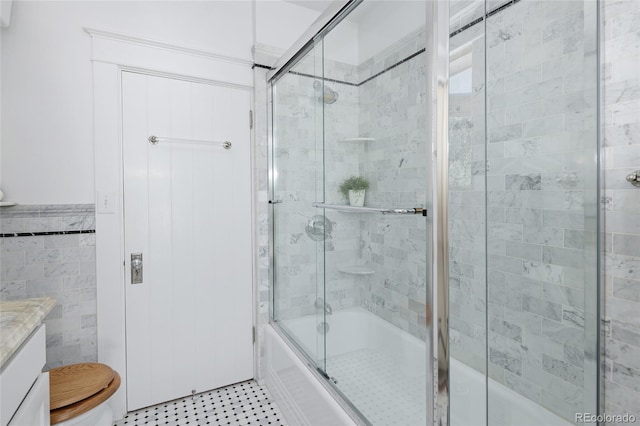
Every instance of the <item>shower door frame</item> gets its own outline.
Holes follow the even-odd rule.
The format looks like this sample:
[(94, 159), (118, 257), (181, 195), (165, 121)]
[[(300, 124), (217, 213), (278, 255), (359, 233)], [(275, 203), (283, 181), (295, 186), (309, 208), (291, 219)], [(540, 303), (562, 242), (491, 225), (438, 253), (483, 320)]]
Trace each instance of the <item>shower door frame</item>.
[[(426, 360), (428, 375), (432, 374), (433, 396), (427, 403), (427, 409), (433, 414), (434, 424), (448, 426), (450, 418), (450, 380), (449, 361), (450, 353), (449, 330), (449, 310), (448, 185), (448, 129), (449, 65), (449, 2), (440, 0), (426, 0), (427, 8), (425, 19), (426, 27), (426, 52), (430, 54), (425, 76), (427, 85), (426, 98), (426, 121), (430, 139), (427, 144), (428, 176), (432, 180), (424, 183), (431, 194), (432, 205), (427, 205), (431, 222), (432, 239), (427, 246), (427, 265), (432, 265), (431, 281), (432, 285), (431, 292), (427, 293), (427, 302), (432, 308), (431, 322), (433, 326), (428, 329), (428, 338), (431, 342), (431, 353)], [(308, 52), (314, 41), (326, 34), (364, 0), (335, 1), (329, 7), (279, 60), (274, 68), (267, 73), (269, 96), (271, 100), (273, 82), (292, 67), (300, 56)], [(596, 332), (592, 344), (596, 344), (595, 379), (595, 406), (599, 413), (603, 410), (600, 383), (599, 361), (600, 355), (600, 306), (601, 300), (596, 300)], [(273, 199), (273, 179), (272, 148), (274, 143), (272, 110), (268, 107), (268, 115), (271, 125), (269, 136), (269, 199)], [(274, 240), (269, 238), (270, 300), (273, 301), (274, 265)], [(344, 401), (338, 391), (327, 383), (314, 371), (320, 381), (349, 413), (353, 413), (350, 404)], [(600, 9), (598, 0), (596, 38), (600, 40), (601, 22)], [(273, 204), (268, 211), (270, 236), (273, 236)], [(273, 306), (271, 302), (269, 320), (279, 334), (285, 334), (273, 321)], [(600, 71), (598, 66), (598, 112), (600, 117)], [(295, 353), (303, 359), (309, 359), (299, 348), (293, 347)], [(596, 139), (601, 143), (600, 127), (598, 123)], [(596, 224), (601, 222), (601, 211), (597, 210)], [(596, 51), (596, 61), (600, 64), (600, 47)], [(600, 252), (601, 243), (598, 239), (596, 246)], [(289, 339), (284, 339), (291, 346), (295, 346)], [(601, 188), (596, 182), (596, 192)]]
[[(449, 57), (449, 1), (432, 0), (427, 3), (426, 14), (426, 50), (431, 53), (425, 74), (427, 82), (426, 100), (427, 110), (426, 128), (431, 130), (430, 136), (431, 144), (427, 143), (427, 156), (431, 156), (432, 161), (431, 186), (433, 203), (432, 208), (432, 244), (427, 246), (427, 254), (431, 254), (432, 276), (432, 293), (427, 292), (428, 302), (432, 307), (431, 348), (431, 359), (427, 361), (428, 371), (432, 372), (432, 380), (434, 391), (433, 399), (428, 402), (428, 408), (433, 414), (433, 424), (438, 425), (449, 425), (450, 415), (450, 366), (449, 317), (449, 266), (448, 223), (448, 177), (449, 173), (448, 140)], [(433, 362), (429, 370), (429, 361)]]
[[(448, 104), (449, 40), (449, 2), (440, 0), (426, 0), (426, 51), (431, 53), (426, 72), (426, 126), (430, 131), (425, 153), (427, 168), (425, 189), (431, 226), (427, 228), (427, 269), (431, 264), (431, 292), (427, 292), (427, 306), (431, 306), (430, 326), (427, 330), (427, 340), (431, 342), (430, 351), (427, 355), (427, 387), (437, 381), (432, 397), (427, 400), (427, 410), (432, 414), (433, 424), (449, 425), (449, 405), (450, 391), (449, 368), (449, 313), (448, 270), (449, 266), (447, 197), (448, 191)], [(273, 112), (273, 84), (311, 50), (317, 41), (329, 32), (365, 0), (335, 0), (287, 51), (267, 74), (267, 119), (269, 126), (267, 156), (268, 189), (269, 275), (269, 323), (299, 358), (307, 361), (309, 367), (313, 361), (274, 320), (274, 295), (273, 286), (275, 282), (274, 211), (274, 193), (276, 178), (274, 163), (275, 127)], [(352, 418), (366, 421), (359, 411), (317, 369), (309, 368), (311, 372)]]
[(274, 320), (274, 286), (276, 274), (275, 267), (275, 209), (276, 203), (275, 190), (277, 183), (276, 165), (274, 163), (274, 147), (278, 144), (275, 139), (276, 125), (273, 112), (274, 88), (273, 84), (283, 76), (298, 63), (298, 59), (302, 58), (314, 49), (318, 39), (320, 39), (344, 18), (364, 0), (335, 0), (277, 62), (273, 69), (267, 72), (267, 115), (268, 131), (267, 156), (268, 218), (269, 282), (269, 323), (276, 332), (299, 359), (304, 360), (309, 371), (345, 412), (356, 422), (363, 425), (368, 424), (362, 414), (330, 381), (324, 370), (317, 365), (317, 360), (310, 357), (303, 348), (299, 346), (289, 333)]

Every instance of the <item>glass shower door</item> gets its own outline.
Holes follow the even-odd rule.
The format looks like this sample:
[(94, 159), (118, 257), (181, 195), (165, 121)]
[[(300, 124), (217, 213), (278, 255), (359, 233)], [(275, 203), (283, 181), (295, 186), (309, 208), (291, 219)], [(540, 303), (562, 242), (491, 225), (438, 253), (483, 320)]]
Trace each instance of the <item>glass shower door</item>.
[[(333, 228), (332, 239), (325, 241), (325, 292), (329, 310), (326, 317), (326, 373), (335, 387), (364, 419), (374, 425), (426, 425), (431, 414), (427, 412), (427, 363), (430, 308), (426, 303), (430, 284), (431, 212), (426, 212), (428, 191), (431, 185), (430, 170), (431, 152), (427, 149), (426, 106), (425, 2), (365, 1), (324, 36), (322, 105), (324, 118), (324, 196), (319, 201), (317, 214), (326, 216)], [(393, 21), (404, 23), (401, 27), (393, 25)]]
[(325, 347), (323, 328), (325, 324), (324, 249), (325, 240), (331, 236), (331, 223), (318, 214), (313, 204), (323, 194), (323, 141), (322, 106), (318, 101), (318, 89), (314, 87), (314, 75), (322, 72), (322, 49), (320, 43), (310, 49), (293, 68), (272, 85), (271, 91), (272, 113), (272, 148), (270, 153), (272, 180), (273, 227), (272, 234), (274, 245), (273, 271), (274, 275), (272, 318), (291, 339), (320, 369), (324, 371)]
[(451, 419), (451, 425), (575, 425), (577, 413), (598, 412), (598, 310), (598, 178), (598, 1), (584, 0), (525, 0), (509, 2), (478, 1), (450, 3), (449, 165), (450, 231)]
[[(487, 243), (493, 250), (488, 257), (488, 361), (489, 385), (488, 424), (529, 424), (568, 425), (576, 422), (576, 413), (597, 413), (597, 310), (598, 150), (598, 2), (590, 0), (525, 0), (508, 7), (486, 18), (487, 144), (487, 190), (489, 195), (500, 194), (502, 203), (489, 205), (487, 211)], [(535, 407), (537, 421), (529, 417), (525, 410), (505, 409), (503, 390), (513, 391), (514, 401), (523, 400)]]
[[(487, 416), (487, 257), (495, 254), (495, 248), (487, 243), (487, 210), (501, 207), (501, 202), (508, 202), (503, 194), (494, 192), (489, 196), (486, 186), (486, 157), (494, 152), (486, 144), (486, 125), (485, 30), (483, 21), (470, 25), (485, 14), (485, 0), (475, 0), (467, 2), (449, 2), (450, 21), (449, 36), (448, 163), (449, 323), (450, 363), (450, 425), (455, 426), (478, 426), (486, 424)], [(497, 293), (488, 295), (498, 298), (504, 297), (504, 290), (496, 287)]]

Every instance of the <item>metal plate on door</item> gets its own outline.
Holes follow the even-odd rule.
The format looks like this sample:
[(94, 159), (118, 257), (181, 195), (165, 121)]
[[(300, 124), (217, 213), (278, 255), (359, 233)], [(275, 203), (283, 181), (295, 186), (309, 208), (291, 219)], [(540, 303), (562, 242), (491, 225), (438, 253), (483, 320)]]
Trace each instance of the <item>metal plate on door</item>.
[(141, 284), (143, 281), (143, 270), (142, 253), (131, 253), (131, 284)]

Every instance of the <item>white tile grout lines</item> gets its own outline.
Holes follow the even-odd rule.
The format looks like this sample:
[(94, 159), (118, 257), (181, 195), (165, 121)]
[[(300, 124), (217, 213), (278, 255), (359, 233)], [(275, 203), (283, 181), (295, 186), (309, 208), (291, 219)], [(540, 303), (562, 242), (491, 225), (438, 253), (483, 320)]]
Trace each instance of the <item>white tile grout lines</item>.
[(205, 392), (191, 396), (138, 410), (130, 413), (125, 418), (115, 422), (113, 426), (172, 425), (178, 426), (187, 425), (263, 425), (286, 426), (283, 416), (265, 387), (261, 387), (253, 379), (222, 388)]

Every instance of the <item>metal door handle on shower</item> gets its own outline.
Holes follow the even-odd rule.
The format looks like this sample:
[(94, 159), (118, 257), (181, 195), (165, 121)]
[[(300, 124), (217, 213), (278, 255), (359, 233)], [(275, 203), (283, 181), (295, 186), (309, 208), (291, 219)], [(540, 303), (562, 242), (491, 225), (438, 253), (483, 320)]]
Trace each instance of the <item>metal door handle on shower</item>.
[(382, 208), (362, 207), (342, 205), (336, 205), (320, 203), (313, 203), (314, 207), (340, 211), (371, 213), (380, 213), (384, 215), (418, 215), (427, 216), (427, 210), (421, 207), (409, 208), (397, 208), (393, 209), (389, 208)]
[(640, 170), (638, 170), (634, 172), (628, 175), (627, 174), (626, 180), (633, 185), (637, 187), (640, 187)]

